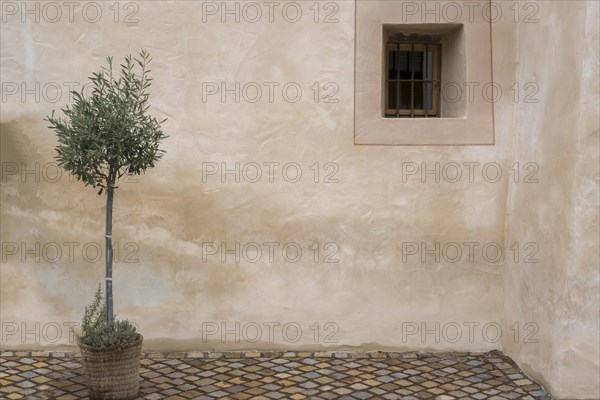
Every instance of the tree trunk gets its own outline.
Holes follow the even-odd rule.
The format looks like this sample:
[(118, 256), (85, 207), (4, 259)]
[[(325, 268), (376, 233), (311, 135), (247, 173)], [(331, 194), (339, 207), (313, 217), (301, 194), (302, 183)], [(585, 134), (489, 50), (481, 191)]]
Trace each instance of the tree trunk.
[(114, 318), (113, 307), (112, 276), (113, 247), (112, 246), (112, 216), (113, 200), (115, 181), (115, 173), (111, 170), (109, 173), (109, 180), (107, 190), (106, 213), (106, 232), (105, 236), (106, 244), (106, 255), (105, 259), (106, 263), (105, 270), (105, 279), (106, 287), (105, 291), (106, 297), (106, 316), (107, 322), (112, 322)]

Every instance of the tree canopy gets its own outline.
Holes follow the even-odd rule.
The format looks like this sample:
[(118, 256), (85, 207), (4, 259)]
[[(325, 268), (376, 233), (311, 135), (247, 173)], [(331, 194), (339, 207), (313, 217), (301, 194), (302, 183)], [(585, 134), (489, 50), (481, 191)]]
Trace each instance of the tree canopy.
[(59, 144), (56, 148), (58, 164), (85, 184), (100, 189), (98, 195), (104, 190), (113, 190), (115, 181), (125, 174), (140, 174), (154, 165), (162, 156), (164, 151), (159, 149), (160, 142), (167, 137), (162, 132), (161, 125), (165, 120), (159, 121), (154, 117), (147, 114), (149, 95), (147, 91), (153, 81), (148, 75), (151, 71), (147, 69), (151, 59), (148, 53), (143, 49), (135, 59), (130, 54), (120, 66), (120, 74), (117, 78), (113, 73), (113, 57), (107, 57), (108, 66), (102, 68), (90, 77), (92, 88), (91, 94), (87, 96), (83, 92), (73, 92), (74, 99), (73, 103), (62, 108), (65, 117), (55, 117), (54, 113), (45, 119), (50, 123), (50, 128), (56, 131)]

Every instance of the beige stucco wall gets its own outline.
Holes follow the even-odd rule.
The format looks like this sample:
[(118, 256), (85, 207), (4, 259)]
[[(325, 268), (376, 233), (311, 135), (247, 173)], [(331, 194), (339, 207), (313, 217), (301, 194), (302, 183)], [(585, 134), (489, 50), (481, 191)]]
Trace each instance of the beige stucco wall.
[[(589, 318), (598, 308), (593, 242), (587, 240), (597, 223), (593, 218), (595, 169), (591, 152), (596, 145), (593, 127), (594, 62), (588, 62), (586, 75), (564, 72), (566, 67), (584, 70), (583, 55), (592, 51), (598, 38), (571, 47), (568, 34), (554, 33), (562, 49), (574, 52), (570, 62), (549, 68), (556, 55), (543, 35), (551, 28), (577, 29), (579, 37), (594, 26), (585, 1), (573, 6), (540, 2), (539, 24), (518, 24), (504, 2), (504, 17), (493, 24), (494, 78), (505, 94), (495, 105), (495, 146), (418, 147), (354, 145), (353, 105), (354, 2), (323, 3), (317, 23), (311, 2), (298, 2), (303, 16), (293, 24), (293, 8), (283, 18), (284, 1), (274, 11), (270, 22), (266, 5), (258, 22), (206, 14), (207, 3), (183, 2), (136, 2), (135, 22), (121, 22), (134, 8), (122, 8), (115, 23), (115, 10), (101, 3), (102, 17), (93, 24), (75, 9), (72, 23), (67, 14), (55, 22), (9, 13), (1, 25), (3, 99), (0, 123), (2, 146), (2, 240), (1, 289), (2, 348), (64, 348), (73, 344), (66, 327), (77, 321), (103, 275), (102, 261), (90, 262), (103, 238), (104, 198), (64, 175), (58, 180), (53, 165), (55, 138), (41, 118), (68, 101), (66, 86), (81, 82), (111, 54), (120, 62), (124, 55), (146, 47), (153, 57), (152, 113), (169, 119), (164, 125), (166, 155), (154, 170), (132, 182), (123, 182), (116, 194), (113, 238), (120, 244), (121, 260), (115, 266), (115, 308), (117, 315), (137, 322), (149, 349), (184, 350), (298, 348), (482, 350), (504, 349), (558, 393), (572, 393), (574, 386), (593, 398), (599, 383), (577, 384), (597, 366), (597, 345), (584, 346), (598, 337), (597, 319)], [(522, 257), (528, 241), (539, 243), (539, 264), (525, 266), (482, 258), (481, 249), (486, 242), (505, 246), (518, 241)], [(465, 255), (455, 264), (449, 258), (402, 254), (412, 242), (429, 247), (479, 241), (473, 261)], [(203, 91), (225, 82), (230, 87), (254, 82), (263, 89), (263, 98), (255, 103), (226, 94), (225, 101)], [(259, 260), (235, 262), (234, 255), (207, 255), (211, 242), (226, 243), (228, 249), (258, 242), (264, 251)], [(537, 344), (511, 341), (513, 323), (538, 323)], [(432, 175), (408, 174), (414, 167), (434, 169), (450, 173), (457, 162), (464, 175), (454, 184), (443, 173), (438, 183)], [(233, 175), (209, 175), (215, 165), (248, 167), (237, 184)], [(299, 243), (303, 252), (299, 262), (286, 262), (280, 251), (286, 243)], [(540, 104), (524, 104), (525, 82), (538, 84)], [(298, 102), (286, 101), (280, 88), (292, 82), (303, 90)], [(539, 162), (538, 183), (523, 183), (526, 162)], [(482, 170), (496, 162), (503, 174), (496, 183)], [(252, 162), (262, 167), (262, 180), (252, 184)], [(265, 242), (279, 242), (271, 262)], [(521, 89), (516, 103), (510, 88), (516, 81)], [(58, 244), (63, 256), (56, 259), (49, 242)], [(277, 84), (272, 102), (268, 98), (268, 82)], [(318, 102), (311, 87), (317, 81), (321, 89)], [(569, 87), (571, 98), (552, 97)], [(294, 165), (303, 175), (294, 184)], [(222, 341), (223, 323), (231, 330)], [(514, 161), (521, 173), (515, 184)], [(332, 103), (324, 101), (338, 87)], [(333, 263), (323, 262), (333, 250)], [(255, 342), (257, 324), (262, 334)], [(63, 88), (57, 100), (55, 86)], [(270, 180), (268, 165), (275, 166)], [(472, 183), (468, 164), (474, 167)], [(315, 180), (315, 162), (320, 172)]]
[[(600, 398), (599, 377), (599, 328), (598, 177), (599, 158), (598, 149), (598, 93), (599, 89), (598, 50), (598, 2), (546, 2), (544, 6), (544, 19), (540, 25), (519, 25), (519, 46), (529, 51), (519, 51), (518, 79), (526, 81), (534, 79), (540, 81), (540, 104), (518, 104), (515, 119), (514, 158), (532, 160), (539, 164), (541, 184), (532, 186), (511, 185), (507, 225), (508, 242), (531, 240), (539, 244), (540, 263), (535, 264), (518, 264), (508, 259), (505, 278), (505, 314), (507, 321), (534, 322), (539, 326), (539, 343), (529, 343), (506, 336), (504, 343), (507, 353), (561, 398)], [(555, 58), (559, 53), (562, 61), (556, 67)], [(537, 46), (540, 37), (549, 45)]]

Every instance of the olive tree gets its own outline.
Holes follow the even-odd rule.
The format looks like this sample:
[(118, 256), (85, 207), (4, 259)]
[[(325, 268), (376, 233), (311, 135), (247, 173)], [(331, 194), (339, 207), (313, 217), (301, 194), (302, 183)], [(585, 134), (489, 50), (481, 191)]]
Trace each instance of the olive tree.
[(86, 92), (72, 92), (73, 102), (61, 109), (65, 117), (55, 117), (54, 112), (45, 119), (57, 135), (58, 143), (56, 147), (58, 164), (84, 184), (99, 189), (98, 195), (106, 194), (105, 273), (106, 311), (107, 322), (113, 322), (112, 269), (113, 256), (112, 239), (112, 218), (113, 198), (118, 180), (124, 175), (138, 175), (155, 165), (165, 152), (158, 147), (165, 137), (160, 126), (165, 120), (159, 121), (148, 113), (149, 88), (152, 81), (148, 67), (151, 60), (149, 53), (143, 50), (134, 59), (130, 54), (120, 66), (120, 72), (118, 76), (113, 75), (113, 57), (107, 57), (108, 67), (104, 66), (90, 77), (90, 87)]

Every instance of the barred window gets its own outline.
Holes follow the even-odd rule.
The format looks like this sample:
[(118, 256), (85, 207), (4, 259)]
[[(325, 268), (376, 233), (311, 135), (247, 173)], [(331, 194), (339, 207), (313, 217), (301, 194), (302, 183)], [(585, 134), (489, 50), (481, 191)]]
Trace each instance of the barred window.
[(414, 118), (440, 117), (441, 41), (441, 37), (433, 35), (409, 34), (398, 32), (387, 32), (385, 63), (385, 117), (396, 118), (406, 117)]

